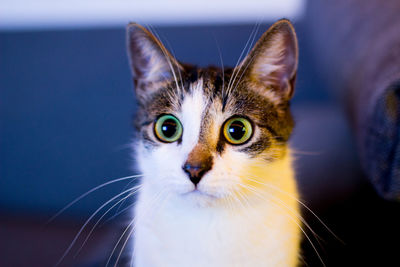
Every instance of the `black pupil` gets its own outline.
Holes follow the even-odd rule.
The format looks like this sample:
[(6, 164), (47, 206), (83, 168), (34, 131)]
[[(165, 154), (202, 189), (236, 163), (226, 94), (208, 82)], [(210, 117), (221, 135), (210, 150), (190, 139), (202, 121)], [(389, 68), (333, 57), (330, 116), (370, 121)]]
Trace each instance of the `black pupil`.
[(177, 130), (177, 123), (172, 119), (168, 119), (164, 121), (161, 127), (162, 132), (165, 137), (170, 138), (174, 136)]
[(245, 135), (246, 129), (244, 125), (241, 121), (233, 121), (229, 127), (229, 132), (231, 137), (236, 140), (239, 140)]

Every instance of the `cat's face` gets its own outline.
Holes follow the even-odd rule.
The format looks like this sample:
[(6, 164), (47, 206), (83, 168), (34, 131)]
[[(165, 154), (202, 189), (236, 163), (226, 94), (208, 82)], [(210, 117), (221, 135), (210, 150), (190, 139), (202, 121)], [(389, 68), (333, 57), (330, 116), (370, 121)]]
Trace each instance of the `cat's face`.
[(200, 204), (209, 205), (228, 199), (239, 192), (245, 191), (246, 185), (251, 183), (251, 175), (257, 175), (264, 164), (272, 164), (285, 156), (287, 143), (293, 127), (293, 123), (288, 102), (292, 95), (297, 66), (297, 47), (296, 38), (291, 24), (284, 20), (275, 24), (263, 35), (254, 48), (236, 69), (199, 68), (179, 64), (152, 34), (137, 24), (131, 24), (128, 28), (128, 44), (139, 109), (135, 119), (138, 132), (136, 146), (137, 160), (144, 175), (144, 182), (158, 192), (162, 191)]

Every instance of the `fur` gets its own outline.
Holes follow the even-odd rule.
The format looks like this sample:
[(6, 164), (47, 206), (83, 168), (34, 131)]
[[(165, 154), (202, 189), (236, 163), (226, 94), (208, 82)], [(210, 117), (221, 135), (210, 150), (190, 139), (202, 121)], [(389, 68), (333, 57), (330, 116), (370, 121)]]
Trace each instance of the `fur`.
[[(168, 266), (296, 266), (299, 254), (300, 230), (299, 208), (296, 200), (298, 196), (288, 141), (294, 124), (289, 107), (289, 100), (292, 96), (297, 67), (297, 42), (293, 28), (288, 20), (281, 20), (275, 24), (263, 35), (254, 48), (238, 67), (223, 70), (213, 67), (203, 69), (178, 63), (152, 34), (137, 24), (128, 25), (128, 45), (139, 108), (136, 118), (137, 140), (134, 145), (138, 166), (142, 173), (141, 190), (134, 213), (135, 219), (135, 235), (132, 256), (136, 267)], [(221, 131), (225, 122), (234, 116), (244, 117), (252, 123), (253, 135), (247, 142), (235, 146), (226, 141)], [(154, 121), (162, 114), (172, 114), (182, 123), (183, 135), (177, 142), (164, 143), (157, 140), (154, 133)], [(196, 186), (181, 167), (190, 160), (207, 163), (210, 167)]]

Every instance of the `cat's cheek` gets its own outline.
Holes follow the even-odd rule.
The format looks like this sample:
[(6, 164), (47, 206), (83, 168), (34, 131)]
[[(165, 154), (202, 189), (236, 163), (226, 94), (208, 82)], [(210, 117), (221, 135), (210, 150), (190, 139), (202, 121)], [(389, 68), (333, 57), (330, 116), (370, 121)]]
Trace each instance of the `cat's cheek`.
[(181, 194), (193, 190), (193, 185), (187, 177), (182, 168), (183, 161), (184, 163), (184, 158), (180, 150), (180, 145), (174, 144), (162, 144), (151, 150), (140, 150), (137, 156), (139, 168), (142, 172), (149, 185), (155, 188), (161, 188), (175, 194)]
[(234, 151), (232, 148), (228, 148), (222, 156), (216, 156), (214, 160), (214, 164), (213, 168), (203, 179), (199, 184), (199, 190), (203, 191), (212, 195), (218, 198), (223, 198), (228, 197), (232, 195), (234, 191), (238, 190), (238, 184), (240, 181), (240, 177), (236, 174), (240, 173), (243, 168), (243, 164), (248, 160), (248, 157), (242, 153)]

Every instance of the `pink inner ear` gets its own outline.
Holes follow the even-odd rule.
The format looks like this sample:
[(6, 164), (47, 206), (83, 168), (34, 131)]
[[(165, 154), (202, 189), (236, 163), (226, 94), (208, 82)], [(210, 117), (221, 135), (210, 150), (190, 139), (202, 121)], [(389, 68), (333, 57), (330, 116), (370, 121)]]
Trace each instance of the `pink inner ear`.
[(138, 24), (128, 25), (128, 45), (132, 71), (135, 80), (145, 83), (150, 82), (158, 82), (168, 80), (172, 78), (172, 68), (179, 68), (178, 64), (161, 43), (160, 41), (147, 30)]
[(267, 36), (265, 41), (261, 43), (261, 47), (257, 47), (254, 55), (255, 57), (253, 65), (251, 69), (251, 80), (261, 85), (266, 88), (271, 88), (281, 94), (290, 96), (293, 89), (291, 85), (291, 80), (294, 79), (297, 63), (296, 44), (292, 37), (291, 33), (284, 30), (272, 33), (272, 36)]
[(131, 56), (131, 61), (133, 73), (136, 79), (147, 81), (156, 81), (168, 79), (170, 78), (169, 71), (169, 66), (167, 60), (163, 54), (160, 48), (155, 44), (152, 41), (149, 37), (144, 34), (139, 34), (135, 38), (131, 38), (130, 42)]

